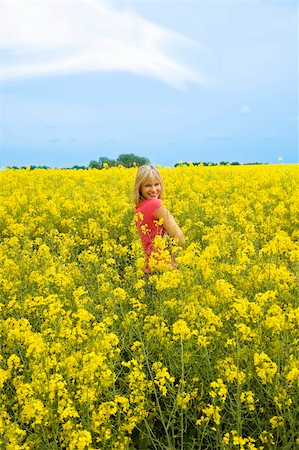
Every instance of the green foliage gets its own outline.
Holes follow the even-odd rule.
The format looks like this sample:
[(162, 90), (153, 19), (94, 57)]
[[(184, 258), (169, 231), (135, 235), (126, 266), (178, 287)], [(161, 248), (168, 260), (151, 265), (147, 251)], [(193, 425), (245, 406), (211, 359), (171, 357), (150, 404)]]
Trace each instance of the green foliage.
[(72, 169), (77, 170), (84, 170), (88, 169), (84, 166), (74, 165), (72, 168)]
[(14, 165), (15, 166), (8, 166), (9, 169), (17, 170), (19, 169), (24, 170), (28, 170), (32, 171), (30, 170), (41, 169), (49, 169), (49, 167), (44, 165), (42, 166), (40, 166), (30, 165), (26, 167), (26, 166), (19, 167)]
[(148, 164), (150, 163), (149, 159), (145, 157), (141, 157), (133, 154), (134, 153), (129, 153), (131, 154), (120, 154), (117, 160), (117, 162), (125, 167), (130, 167), (137, 166), (139, 167), (143, 165)]
[(89, 165), (90, 168), (94, 168), (101, 169), (106, 166), (111, 167), (122, 165), (127, 168), (136, 166), (139, 167), (145, 164), (146, 164), (150, 163), (149, 159), (145, 157), (141, 157), (133, 154), (134, 153), (129, 153), (131, 154), (120, 154), (116, 160), (103, 156), (100, 157), (98, 161), (94, 160), (91, 161)]
[(265, 163), (256, 162), (252, 163), (246, 163), (242, 164), (238, 162), (235, 161), (233, 162), (222, 161), (217, 163), (213, 162), (180, 162), (175, 164), (174, 167), (185, 166), (191, 166), (189, 165), (196, 166), (217, 166), (221, 165), (222, 166), (226, 166), (231, 165), (229, 166), (248, 165), (258, 165), (267, 164)]
[(110, 167), (116, 166), (117, 164), (118, 163), (114, 160), (104, 156), (101, 157), (97, 160), (99, 161), (94, 160), (90, 161), (89, 167), (92, 168), (101, 169), (105, 166), (103, 165), (107, 165)]

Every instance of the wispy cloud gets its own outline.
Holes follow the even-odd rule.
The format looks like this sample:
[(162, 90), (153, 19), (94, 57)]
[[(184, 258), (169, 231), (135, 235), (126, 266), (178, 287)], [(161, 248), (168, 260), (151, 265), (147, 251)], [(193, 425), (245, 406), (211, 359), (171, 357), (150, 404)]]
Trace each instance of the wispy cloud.
[(53, 137), (49, 139), (48, 138), (48, 142), (52, 144), (56, 144), (61, 142), (61, 139), (59, 138)]
[(70, 0), (45, 2), (46, 1), (24, 1), (0, 0), (0, 14), (3, 18), (0, 45), (0, 53), (2, 61), (0, 68), (1, 79), (6, 80), (45, 75), (77, 73), (87, 71), (126, 71), (141, 75), (154, 77), (176, 87), (182, 87), (186, 82), (206, 83), (205, 77), (192, 67), (178, 60), (172, 56), (176, 47), (181, 48), (198, 50), (199, 43), (183, 35), (149, 22), (131, 9), (118, 9), (100, 1), (90, 0), (83, 0), (76, 2)]
[(242, 105), (240, 109), (240, 113), (244, 115), (249, 115), (252, 111), (250, 106), (246, 105)]

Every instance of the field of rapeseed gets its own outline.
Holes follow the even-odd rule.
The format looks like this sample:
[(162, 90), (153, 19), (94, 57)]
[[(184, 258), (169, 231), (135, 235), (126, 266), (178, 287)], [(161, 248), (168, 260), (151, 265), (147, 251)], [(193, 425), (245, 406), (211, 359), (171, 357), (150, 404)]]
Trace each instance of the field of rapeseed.
[(143, 274), (143, 255), (134, 222), (131, 194), (136, 169), (117, 168), (81, 171), (63, 170), (5, 171), (0, 174), (0, 448), (7, 450), (110, 450), (204, 450), (265, 449), (293, 450), (298, 447), (299, 375), (299, 318), (298, 295), (299, 223), (298, 166), (270, 166), (161, 168), (166, 187), (166, 204), (185, 233), (186, 243), (177, 256), (178, 268), (154, 274), (146, 280)]

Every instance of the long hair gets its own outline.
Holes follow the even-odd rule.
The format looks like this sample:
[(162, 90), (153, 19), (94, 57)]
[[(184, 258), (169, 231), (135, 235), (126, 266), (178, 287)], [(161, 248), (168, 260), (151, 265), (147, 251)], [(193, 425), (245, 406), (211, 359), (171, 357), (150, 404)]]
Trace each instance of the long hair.
[(148, 180), (158, 180), (161, 186), (161, 190), (159, 198), (163, 199), (164, 195), (164, 185), (162, 177), (159, 171), (151, 164), (147, 164), (140, 167), (139, 168), (136, 175), (135, 180), (133, 191), (133, 199), (135, 206), (138, 206), (141, 200), (143, 199), (141, 193), (141, 186)]

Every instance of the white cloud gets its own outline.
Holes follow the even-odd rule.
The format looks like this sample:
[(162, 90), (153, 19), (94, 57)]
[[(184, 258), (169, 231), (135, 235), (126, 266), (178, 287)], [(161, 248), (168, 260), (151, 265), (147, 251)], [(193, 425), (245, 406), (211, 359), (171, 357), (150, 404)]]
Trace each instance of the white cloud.
[(93, 0), (71, 1), (24, 1), (0, 0), (0, 15), (2, 19), (0, 50), (2, 54), (0, 70), (2, 80), (8, 80), (34, 76), (76, 73), (86, 71), (128, 71), (140, 75), (154, 77), (176, 87), (180, 87), (187, 82), (206, 83), (203, 75), (172, 57), (166, 49), (170, 49), (172, 54), (176, 47), (184, 47), (188, 50), (199, 47), (197, 42), (183, 35), (149, 22), (132, 10), (118, 10), (103, 2)]
[(251, 107), (250, 107), (247, 105), (242, 105), (240, 109), (241, 114), (246, 115), (250, 114), (252, 112)]

